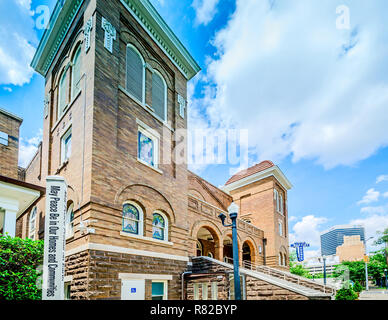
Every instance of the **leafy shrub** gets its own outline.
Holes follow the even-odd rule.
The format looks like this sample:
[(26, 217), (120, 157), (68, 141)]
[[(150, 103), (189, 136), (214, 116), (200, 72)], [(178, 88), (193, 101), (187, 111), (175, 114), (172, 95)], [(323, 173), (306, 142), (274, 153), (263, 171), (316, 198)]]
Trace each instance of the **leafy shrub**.
[(309, 271), (306, 269), (300, 264), (290, 263), (290, 271), (291, 273), (299, 276), (306, 277), (310, 276)]
[(358, 295), (352, 290), (354, 289), (348, 288), (341, 288), (341, 289), (337, 291), (335, 298), (337, 300), (354, 300), (358, 299)]
[(363, 291), (363, 286), (357, 281), (356, 281), (353, 287), (353, 290), (357, 293), (361, 293), (359, 292)]
[(41, 290), (36, 286), (37, 281), (41, 274), (37, 269), (39, 266), (43, 265), (43, 254), (44, 248), (43, 241), (35, 241), (28, 239), (13, 238), (8, 236), (0, 237), (0, 300), (37, 300), (41, 299)]

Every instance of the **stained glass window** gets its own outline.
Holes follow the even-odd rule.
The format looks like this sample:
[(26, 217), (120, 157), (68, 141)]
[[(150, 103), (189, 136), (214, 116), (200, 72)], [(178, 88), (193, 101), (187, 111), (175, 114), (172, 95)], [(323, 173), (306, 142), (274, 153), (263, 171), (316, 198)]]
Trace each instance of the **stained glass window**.
[(126, 232), (134, 234), (139, 234), (139, 229), (140, 215), (139, 211), (134, 205), (130, 204), (124, 204), (123, 207), (123, 231)]
[(31, 239), (35, 239), (36, 221), (37, 208), (35, 206), (30, 215), (29, 224), (29, 238)]
[(138, 158), (141, 160), (154, 167), (155, 163), (154, 156), (155, 158), (154, 141), (150, 137), (146, 136), (143, 132), (139, 131), (138, 134)]
[(153, 238), (160, 240), (165, 240), (165, 230), (166, 224), (165, 220), (162, 215), (158, 214), (159, 213), (154, 213), (153, 216)]
[(66, 216), (66, 238), (72, 237), (74, 233), (74, 215), (73, 204), (71, 204), (68, 208)]

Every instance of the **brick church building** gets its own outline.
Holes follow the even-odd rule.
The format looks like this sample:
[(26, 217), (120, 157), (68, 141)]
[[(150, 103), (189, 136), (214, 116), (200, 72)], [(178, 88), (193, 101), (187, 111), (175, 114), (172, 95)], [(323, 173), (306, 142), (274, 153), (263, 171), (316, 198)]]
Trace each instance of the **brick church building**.
[[(166, 155), (173, 155), (177, 140), (174, 133), (187, 128), (187, 82), (200, 71), (199, 66), (148, 0), (69, 0), (58, 1), (32, 62), (33, 68), (45, 78), (45, 97), (42, 141), (35, 156), (18, 178), (29, 185), (44, 187), (48, 175), (63, 175), (68, 185), (68, 199), (66, 219), (66, 296), (71, 299), (233, 299), (231, 228), (223, 227), (218, 216), (234, 201), (240, 208), (238, 223), (238, 243), (244, 299), (330, 299), (327, 288), (295, 277), (288, 273), (289, 255), (287, 192), (292, 186), (281, 170), (270, 161), (265, 161), (231, 177), (221, 189), (189, 171), (186, 163), (165, 160)], [(16, 237), (42, 239), (44, 233), (45, 199), (44, 194), (27, 210), (17, 216)]]

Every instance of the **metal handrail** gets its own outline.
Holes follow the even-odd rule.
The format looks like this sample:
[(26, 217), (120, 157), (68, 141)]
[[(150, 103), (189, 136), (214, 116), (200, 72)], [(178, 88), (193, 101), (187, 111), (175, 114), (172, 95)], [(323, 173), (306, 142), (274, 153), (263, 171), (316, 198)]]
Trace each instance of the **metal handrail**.
[(284, 281), (286, 276), (286, 275), (291, 278), (294, 278), (299, 286), (301, 280), (308, 283), (313, 284), (318, 287), (322, 288), (324, 293), (326, 293), (327, 289), (331, 289), (329, 290), (333, 295), (336, 291), (335, 287), (327, 286), (323, 285), (310, 280), (311, 279), (304, 278), (297, 275), (291, 274), (291, 273), (279, 270), (275, 270), (272, 268), (267, 267), (269, 266), (264, 266), (260, 265), (262, 266), (257, 266), (256, 269), (258, 271), (262, 270), (262, 272), (278, 277), (283, 276)]

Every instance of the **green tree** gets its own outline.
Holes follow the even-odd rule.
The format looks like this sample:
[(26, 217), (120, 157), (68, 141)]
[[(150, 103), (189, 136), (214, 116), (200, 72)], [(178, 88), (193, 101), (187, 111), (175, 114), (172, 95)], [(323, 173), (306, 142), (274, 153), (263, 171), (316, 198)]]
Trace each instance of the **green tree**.
[(335, 298), (337, 300), (356, 300), (358, 297), (358, 295), (354, 292), (352, 288), (348, 287), (350, 288), (341, 288), (341, 289), (337, 291)]
[(384, 244), (385, 246), (384, 252), (385, 258), (385, 262), (387, 266), (388, 264), (388, 228), (381, 232), (377, 232), (378, 238), (375, 242), (374, 244), (376, 245), (380, 245)]
[(38, 269), (43, 263), (43, 254), (44, 248), (43, 241), (35, 241), (28, 239), (13, 238), (8, 236), (0, 237), (0, 300), (41, 300), (41, 289), (36, 285), (41, 274)]
[(357, 293), (361, 293), (359, 292), (363, 291), (363, 286), (361, 285), (359, 281), (356, 281), (353, 287), (353, 290)]
[[(365, 261), (353, 261), (351, 262), (347, 261), (343, 262), (335, 268), (334, 275), (336, 277), (343, 275), (344, 269), (347, 269), (349, 273), (349, 279), (354, 282), (359, 282), (365, 285)], [(385, 262), (385, 259), (383, 254), (378, 253), (370, 257), (370, 260), (368, 264), (368, 276), (372, 278), (376, 281), (384, 275), (384, 269), (388, 267)]]
[(296, 275), (301, 276), (308, 278), (310, 277), (310, 274), (308, 270), (303, 267), (303, 265), (299, 264), (294, 263), (296, 262), (290, 262), (290, 271), (291, 273)]

